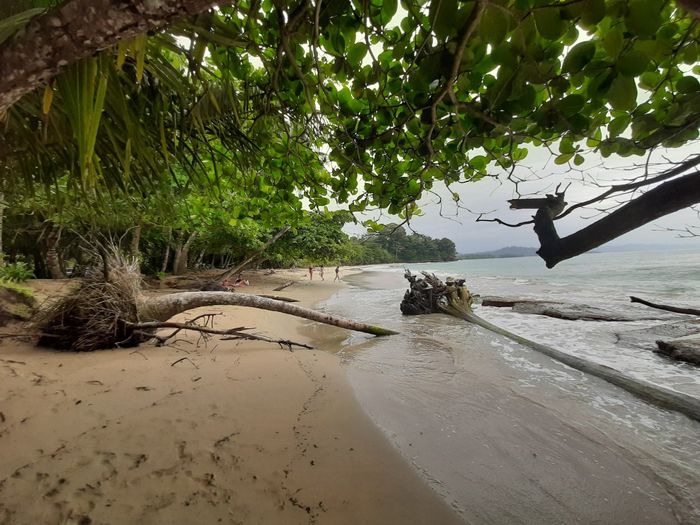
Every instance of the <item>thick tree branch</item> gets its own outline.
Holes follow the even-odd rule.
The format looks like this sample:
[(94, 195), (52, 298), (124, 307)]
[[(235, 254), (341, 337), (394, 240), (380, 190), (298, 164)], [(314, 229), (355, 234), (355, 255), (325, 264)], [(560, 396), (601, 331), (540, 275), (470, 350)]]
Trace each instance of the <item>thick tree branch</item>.
[(121, 41), (152, 30), (161, 28), (181, 18), (202, 12), (217, 4), (233, 2), (225, 0), (68, 0), (59, 6), (31, 20), (27, 26), (0, 46), (0, 115), (24, 95), (52, 78), (67, 66)]
[(548, 268), (552, 268), (558, 263), (591, 250), (626, 233), (663, 216), (688, 207), (700, 202), (700, 171), (661, 184), (585, 228), (563, 238), (559, 237), (554, 226), (553, 218), (557, 215), (556, 210), (547, 206), (540, 208), (535, 215), (535, 229), (541, 246), (537, 253), (544, 259)]
[(558, 219), (565, 217), (575, 210), (601, 201), (616, 193), (626, 192), (663, 181), (683, 173), (694, 167), (700, 166), (700, 155), (695, 155), (677, 166), (666, 171), (654, 177), (624, 184), (614, 185), (600, 195), (586, 201), (572, 205), (567, 209), (556, 217)]

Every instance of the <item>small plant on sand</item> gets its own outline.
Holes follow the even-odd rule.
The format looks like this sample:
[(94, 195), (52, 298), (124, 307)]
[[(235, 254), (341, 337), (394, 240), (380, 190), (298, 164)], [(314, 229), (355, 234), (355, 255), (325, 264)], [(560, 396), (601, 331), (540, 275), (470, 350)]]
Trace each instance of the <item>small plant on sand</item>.
[(8, 282), (22, 282), (35, 277), (28, 264), (22, 261), (14, 263), (10, 263), (0, 267), (0, 280)]
[(34, 291), (15, 282), (2, 279), (0, 279), (0, 288), (3, 288), (11, 290), (25, 297), (30, 300), (34, 300)]

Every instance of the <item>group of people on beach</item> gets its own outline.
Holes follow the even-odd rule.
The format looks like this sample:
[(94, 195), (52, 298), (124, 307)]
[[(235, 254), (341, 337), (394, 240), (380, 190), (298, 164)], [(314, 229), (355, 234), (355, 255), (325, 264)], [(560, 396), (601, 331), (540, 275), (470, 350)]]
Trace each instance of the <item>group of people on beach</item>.
[[(322, 266), (318, 267), (318, 273), (321, 279), (321, 280), (325, 280), (324, 277), (324, 268), (325, 267)], [(313, 280), (313, 276), (315, 268), (313, 266), (309, 266), (308, 269), (309, 276), (310, 280)], [(339, 264), (335, 269), (335, 275), (334, 282), (340, 280), (339, 269)]]

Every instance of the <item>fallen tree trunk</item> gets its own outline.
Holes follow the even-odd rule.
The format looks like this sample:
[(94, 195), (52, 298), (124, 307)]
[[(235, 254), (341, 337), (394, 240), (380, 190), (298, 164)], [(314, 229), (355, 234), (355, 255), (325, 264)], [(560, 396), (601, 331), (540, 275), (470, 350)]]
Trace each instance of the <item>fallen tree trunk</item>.
[(138, 304), (139, 320), (144, 321), (166, 321), (179, 313), (196, 308), (208, 306), (227, 305), (251, 307), (288, 314), (347, 329), (377, 335), (390, 335), (398, 333), (376, 326), (349, 320), (313, 310), (300, 306), (255, 295), (238, 293), (222, 292), (181, 292), (157, 297), (141, 298)]
[(677, 307), (666, 305), (654, 303), (650, 302), (634, 296), (630, 296), (631, 303), (638, 303), (654, 308), (670, 312), (686, 314), (700, 316), (700, 310), (696, 309), (681, 307)]
[(406, 315), (439, 312), (444, 312), (504, 336), (522, 345), (544, 354), (575, 369), (595, 376), (624, 389), (642, 399), (661, 407), (678, 411), (695, 420), (700, 421), (700, 400), (679, 392), (629, 376), (610, 367), (580, 358), (539, 343), (534, 342), (490, 323), (474, 314), (471, 308), (472, 302), (472, 295), (464, 285), (464, 280), (455, 280), (449, 279), (444, 283), (434, 275), (423, 272), (424, 278), (419, 278), (407, 271), (406, 275), (411, 287), (406, 293), (401, 304), (401, 311)]
[(39, 312), (35, 319), (35, 325), (41, 333), (38, 344), (64, 350), (88, 351), (119, 346), (136, 346), (150, 335), (134, 328), (140, 324), (150, 322), (164, 323), (177, 314), (195, 308), (219, 305), (227, 305), (251, 307), (284, 313), (343, 328), (378, 335), (390, 335), (398, 332), (371, 325), (352, 321), (278, 300), (247, 294), (215, 291), (207, 292), (183, 292), (153, 297), (145, 297), (141, 291), (141, 280), (136, 266), (133, 261), (125, 260), (115, 248), (106, 256), (105, 277), (94, 275), (83, 280), (81, 286)]

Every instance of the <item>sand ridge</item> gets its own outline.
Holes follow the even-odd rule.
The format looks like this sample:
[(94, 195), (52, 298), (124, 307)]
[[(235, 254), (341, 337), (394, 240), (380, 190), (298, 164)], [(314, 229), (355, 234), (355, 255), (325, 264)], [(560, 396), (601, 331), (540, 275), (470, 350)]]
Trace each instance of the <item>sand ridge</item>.
[[(57, 353), (6, 339), (0, 349), (0, 524), (51, 523), (448, 523), (460, 521), (400, 457), (359, 407), (336, 356), (322, 350), (288, 352), (268, 343), (210, 340), (205, 344), (195, 334), (181, 336), (174, 346), (157, 348), (153, 346), (79, 354)], [(237, 307), (206, 308), (221, 314), (216, 327), (253, 326), (264, 335), (289, 338), (329, 349), (344, 337), (340, 328), (303, 328), (310, 323), (281, 314)], [(245, 292), (264, 293), (291, 277), (299, 282), (281, 292), (309, 306), (343, 286), (329, 280), (309, 282), (304, 270), (265, 276), (248, 272), (252, 284)], [(185, 320), (202, 312), (194, 310), (180, 317)]]

